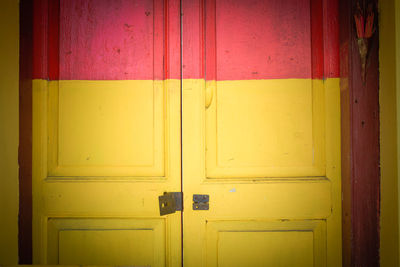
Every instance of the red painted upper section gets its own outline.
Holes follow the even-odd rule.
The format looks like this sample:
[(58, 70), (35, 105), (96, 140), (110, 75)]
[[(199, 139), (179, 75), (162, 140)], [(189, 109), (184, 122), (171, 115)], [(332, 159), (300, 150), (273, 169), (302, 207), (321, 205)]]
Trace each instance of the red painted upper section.
[(269, 79), (294, 78), (316, 78), (339, 77), (338, 50), (338, 0), (250, 0), (246, 1), (236, 0), (204, 0), (202, 1), (183, 1), (183, 78), (205, 78), (209, 80)]
[(47, 40), (46, 30), (48, 27), (48, 0), (34, 0), (34, 5), (33, 9), (34, 13), (33, 30), (33, 72), (32, 74), (34, 79), (39, 78), (48, 78), (47, 56), (48, 38)]
[(337, 0), (324, 0), (323, 12), (324, 16), (323, 18), (324, 36), (324, 76), (329, 78), (332, 77), (340, 77), (340, 53), (339, 30), (339, 5)]
[(59, 63), (60, 55), (59, 57), (60, 40), (59, 35), (60, 37), (60, 27), (59, 23), (60, 13), (60, 5), (59, 1), (49, 1), (48, 7), (49, 11), (48, 16), (49, 21), (48, 36), (48, 71), (49, 79), (54, 80), (58, 79), (59, 75), (60, 68)]
[[(213, 39), (210, 35), (215, 34), (215, 42), (211, 44), (207, 42), (206, 51), (206, 61), (212, 61), (212, 50), (216, 49), (216, 79), (221, 80), (252, 79), (285, 78), (311, 78), (311, 49), (310, 26), (310, 0), (272, 0), (268, 1), (254, 0), (243, 1), (239, 0), (217, 0), (214, 7), (211, 1), (207, 1), (206, 18), (206, 39)], [(206, 73), (208, 79), (213, 79), (211, 70)], [(205, 65), (210, 68), (212, 63)]]
[(180, 11), (179, 0), (151, 0), (83, 0), (79, 1), (61, 0), (35, 0), (35, 51), (39, 51), (34, 61), (34, 78), (43, 78), (73, 80), (123, 80), (180, 78)]
[(310, 9), (311, 10), (310, 19), (311, 24), (310, 25), (311, 29), (310, 34), (311, 34), (310, 38), (311, 42), (311, 58), (309, 59), (311, 63), (311, 70), (312, 78), (322, 79), (324, 76), (324, 51), (323, 47), (324, 43), (323, 37), (323, 4), (321, 0), (311, 0), (310, 3), (311, 4)]
[(180, 58), (180, 0), (82, 0), (78, 1), (62, 0), (35, 0), (34, 41), (34, 78), (93, 80), (112, 80), (180, 78), (181, 67), (184, 78), (201, 78), (223, 80), (305, 78), (339, 77), (338, 11), (337, 0), (196, 0), (182, 1), (183, 18), (182, 16), (183, 38), (182, 51), (183, 61), (181, 65)]
[[(132, 0), (115, 1), (111, 0), (90, 0), (80, 1), (60, 0), (60, 79), (95, 80), (138, 79), (153, 79), (154, 75), (153, 70), (158, 78), (162, 78), (163, 67), (162, 63), (163, 43), (162, 5), (154, 7), (152, 1)], [(157, 40), (155, 34), (159, 35)]]

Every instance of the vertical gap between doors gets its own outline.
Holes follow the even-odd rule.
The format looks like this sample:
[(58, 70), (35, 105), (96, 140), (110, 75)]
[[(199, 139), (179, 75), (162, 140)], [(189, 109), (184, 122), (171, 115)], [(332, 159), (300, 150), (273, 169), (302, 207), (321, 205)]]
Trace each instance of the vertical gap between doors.
[[(183, 31), (182, 17), (183, 15), (182, 4), (182, 0), (180, 0), (179, 6), (180, 10), (179, 12), (180, 20), (180, 128), (181, 156), (181, 187), (180, 189), (183, 195), (183, 129), (182, 119), (183, 103), (183, 99), (182, 95), (183, 91), (183, 70), (182, 66), (183, 62), (183, 39), (182, 35)], [(182, 195), (182, 208), (183, 206), (181, 213), (181, 266), (183, 267), (184, 252), (183, 247), (183, 227), (184, 219), (183, 221), (184, 203), (184, 195), (183, 197)]]

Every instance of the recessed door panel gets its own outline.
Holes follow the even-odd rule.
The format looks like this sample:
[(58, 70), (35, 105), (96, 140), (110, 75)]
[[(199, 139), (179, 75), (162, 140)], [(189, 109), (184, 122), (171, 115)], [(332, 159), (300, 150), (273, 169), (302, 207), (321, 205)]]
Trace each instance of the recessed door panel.
[(154, 250), (152, 242), (154, 238), (151, 230), (64, 230), (59, 232), (59, 252), (60, 250), (59, 260), (59, 264), (116, 264), (120, 265), (132, 263), (136, 265), (153, 265)]
[(169, 155), (165, 153), (165, 116), (168, 104), (165, 100), (164, 88), (164, 82), (147, 80), (120, 81), (66, 81), (51, 82), (49, 88), (49, 105), (53, 107), (49, 112), (49, 128), (50, 133), (49, 142), (49, 176), (114, 176), (137, 177), (161, 177), (165, 176), (164, 162), (170, 160)]
[(152, 1), (126, 0), (119, 1), (105, 0), (98, 1), (94, 0), (76, 1), (60, 0), (59, 34), (60, 38), (59, 49), (59, 74), (61, 80), (150, 80), (163, 78), (163, 41), (164, 5), (163, 1), (157, 0)]
[(132, 218), (117, 219), (99, 218), (49, 218), (48, 223), (48, 240), (49, 244), (48, 261), (52, 264), (62, 264), (66, 265), (79, 264), (92, 264), (123, 265), (132, 264), (140, 266), (165, 266), (165, 219)]
[(264, 221), (253, 222), (245, 221), (210, 221), (206, 223), (207, 231), (207, 266), (283, 266), (281, 267), (292, 266), (306, 267), (313, 266), (323, 266), (326, 259), (321, 252), (325, 250), (325, 232), (326, 230), (324, 221), (282, 221), (278, 222)]
[(206, 45), (215, 44), (215, 58), (210, 52), (206, 57), (212, 61), (214, 57), (217, 62), (208, 62), (207, 68), (213, 64), (217, 68), (213, 69), (215, 76), (210, 76), (210, 72), (208, 79), (227, 80), (265, 79), (294, 78), (308, 78), (311, 74), (311, 57), (312, 53), (311, 38), (311, 5), (316, 3), (309, 0), (288, 0), (284, 1), (274, 0), (263, 1), (253, 0), (246, 1), (234, 0), (215, 0), (206, 2)]
[[(269, 80), (215, 81), (215, 88), (206, 90), (215, 90), (212, 101), (206, 112), (206, 165), (208, 178), (245, 178), (325, 176), (325, 142), (324, 129), (325, 125), (324, 114), (324, 89), (322, 83), (314, 82), (310, 79), (275, 79)], [(206, 82), (206, 87), (214, 85)]]

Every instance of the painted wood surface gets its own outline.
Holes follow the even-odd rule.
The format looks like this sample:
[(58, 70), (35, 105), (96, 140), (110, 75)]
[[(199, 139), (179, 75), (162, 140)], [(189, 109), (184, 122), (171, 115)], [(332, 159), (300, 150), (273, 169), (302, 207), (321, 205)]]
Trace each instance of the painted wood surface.
[[(206, 194), (210, 196), (210, 209), (206, 211), (187, 209), (183, 213), (184, 265), (217, 266), (230, 262), (230, 254), (234, 254), (237, 260), (233, 266), (242, 266), (245, 261), (252, 266), (290, 266), (292, 257), (298, 259), (299, 266), (307, 266), (308, 256), (320, 266), (339, 266), (341, 261), (340, 214), (339, 92), (339, 79), (317, 80), (313, 81), (300, 79), (291, 80), (227, 81), (216, 81), (217, 92), (208, 108), (204, 108), (207, 83), (200, 79), (184, 79), (183, 84), (183, 191), (186, 196), (184, 206), (192, 207), (192, 194)], [(297, 240), (296, 246), (260, 253), (255, 249), (248, 253), (229, 239), (217, 239), (228, 232), (233, 234), (229, 237), (238, 242), (257, 244), (254, 247), (268, 248), (268, 242), (263, 243), (249, 233), (257, 232), (272, 243), (280, 239), (298, 238), (284, 235), (285, 231), (291, 231), (294, 237), (298, 231), (311, 231), (316, 239)], [(309, 135), (313, 135), (314, 161), (307, 149)], [(308, 228), (307, 222), (322, 222), (322, 234), (315, 228)], [(273, 89), (280, 89), (285, 92), (283, 98)], [(227, 224), (214, 230), (214, 223), (218, 225), (223, 222)], [(311, 107), (316, 111), (314, 116), (309, 116)], [(298, 162), (300, 153), (304, 162)], [(313, 103), (307, 102), (302, 99), (311, 99)], [(253, 222), (260, 222), (256, 227)], [(313, 90), (312, 96), (307, 93)]]
[(0, 219), (0, 265), (7, 264), (17, 264), (18, 258), (18, 179), (19, 172), (18, 155), (19, 144), (18, 127), (19, 112), (18, 110), (19, 98), (18, 86), (19, 56), (19, 2), (14, 0), (0, 1), (0, 34), (1, 38), (0, 47), (0, 55), (2, 59), (0, 63), (0, 68), (1, 72), (0, 77)]
[(296, 1), (249, 1), (229, 0), (223, 1), (207, 0), (205, 4), (206, 78), (208, 80), (236, 80), (282, 78), (311, 78), (311, 51), (310, 0)]
[(32, 79), (47, 79), (49, 76), (47, 65), (48, 67), (48, 52), (47, 54), (48, 40), (49, 36), (47, 35), (48, 23), (48, 0), (33, 0), (33, 52), (33, 68)]
[[(179, 1), (43, 1), (37, 0), (34, 29), (35, 47), (38, 51), (34, 58), (33, 107), (33, 263), (48, 264), (111, 264), (143, 266), (181, 266), (181, 218), (179, 213), (163, 217), (159, 216), (158, 197), (166, 191), (176, 192), (181, 190), (180, 93), (180, 50)], [(113, 50), (114, 45), (123, 45), (126, 39), (126, 45)], [(117, 54), (123, 54), (118, 60)]]
[[(253, 266), (292, 266), (295, 258), (298, 266), (307, 266), (311, 260), (317, 266), (340, 266), (341, 261), (340, 216), (340, 190), (339, 79), (322, 77), (338, 77), (337, 51), (326, 51), (332, 47), (338, 48), (338, 36), (337, 19), (325, 26), (326, 16), (336, 16), (338, 11), (337, 5), (323, 1), (307, 1), (307, 7), (319, 12), (315, 17), (311, 11), (303, 21), (308, 27), (307, 42), (309, 54), (303, 61), (305, 77), (290, 71), (281, 76), (272, 70), (269, 74), (262, 56), (255, 58), (264, 52), (261, 41), (266, 42), (259, 32), (253, 33), (251, 27), (261, 30), (268, 26), (263, 15), (256, 16), (265, 2), (251, 0), (245, 8), (240, 1), (183, 1), (183, 52), (182, 79), (183, 183), (186, 207), (192, 206), (192, 194), (208, 194), (211, 198), (209, 211), (184, 210), (184, 264), (190, 266), (242, 266), (246, 264)], [(291, 238), (298, 239), (297, 245), (284, 247), (278, 251), (268, 248), (268, 244)], [(297, 12), (282, 2), (275, 6), (282, 12)], [(298, 231), (312, 232), (315, 239), (297, 236)], [(242, 54), (225, 52), (224, 46), (237, 48)], [(218, 14), (223, 14), (224, 10), (231, 10), (225, 14), (229, 21), (219, 20)], [(249, 41), (248, 32), (252, 32), (260, 43)], [(249, 72), (249, 67), (257, 66), (261, 75)], [(332, 27), (331, 35), (324, 35), (327, 27)], [(290, 55), (290, 50), (280, 45), (281, 53), (285, 51)], [(293, 70), (291, 63), (283, 59), (283, 64), (289, 64), (288, 69)], [(292, 235), (285, 236), (284, 231), (291, 231)], [(237, 65), (232, 66), (226, 63), (234, 61)], [(232, 42), (225, 42), (224, 38), (231, 38)], [(325, 54), (329, 64), (325, 67)], [(294, 24), (294, 20), (289, 19), (288, 24)], [(241, 7), (246, 13), (242, 18)], [(246, 19), (254, 23), (248, 26)], [(311, 227), (306, 222), (316, 223)], [(229, 35), (223, 32), (230, 29)], [(263, 44), (267, 47), (273, 44)]]
[[(95, 2), (87, 0), (79, 4), (73, 1), (54, 1), (36, 0), (35, 39), (35, 78), (48, 76), (52, 79), (75, 80), (117, 80), (178, 78), (180, 72), (179, 55), (179, 15), (162, 7), (167, 4), (160, 0), (145, 4), (141, 1), (124, 1), (119, 4), (104, 0)], [(199, 14), (192, 14), (200, 18), (194, 23), (193, 33), (184, 32), (187, 37), (198, 34), (202, 35), (198, 45), (207, 44), (199, 51), (200, 69), (206, 68), (207, 80), (218, 80), (338, 77), (339, 70), (338, 51), (338, 24), (337, 17), (338, 9), (334, 1), (305, 0), (301, 1), (276, 1), (262, 2), (224, 1), (206, 0)], [(205, 77), (204, 70), (193, 71), (186, 69), (187, 78)], [(164, 29), (163, 22), (158, 19), (157, 12), (168, 15), (169, 24)], [(191, 43), (183, 46), (183, 53), (189, 52), (197, 43)], [(198, 5), (197, 1), (188, 1), (183, 5)], [(200, 21), (203, 16), (207, 18), (207, 26)], [(193, 61), (192, 65), (196, 65), (195, 54), (191, 54)], [(184, 24), (190, 13), (181, 20)], [(50, 30), (46, 42), (46, 28)], [(48, 18), (39, 14), (48, 13)], [(184, 68), (194, 68), (185, 64)]]
[[(251, 255), (263, 257), (257, 264), (291, 264), (297, 259), (304, 267), (315, 261), (319, 266), (338, 266), (340, 259), (340, 202), (339, 123), (338, 34), (337, 15), (337, 1), (279, 1), (249, 1), (245, 6), (243, 1), (214, 0), (182, 1), (182, 26), (179, 15), (179, 1), (80, 1), (54, 1), (36, 0), (35, 39), (34, 78), (34, 192), (37, 197), (34, 203), (35, 262), (74, 264), (78, 262), (98, 264), (111, 262), (113, 256), (122, 253), (121, 264), (131, 264), (130, 255), (122, 251), (100, 259), (85, 257), (72, 244), (84, 239), (86, 246), (94, 245), (97, 238), (107, 236), (112, 249), (118, 247), (115, 237), (97, 231), (95, 226), (108, 231), (139, 227), (152, 228), (157, 235), (126, 231), (128, 239), (143, 239), (150, 250), (156, 246), (157, 257), (153, 258), (146, 251), (145, 263), (161, 266), (180, 263), (179, 214), (157, 218), (157, 196), (166, 191), (180, 191), (180, 149), (182, 144), (185, 204), (187, 217), (183, 220), (185, 261), (187, 265), (205, 264), (229, 264), (228, 259), (218, 263), (217, 259), (237, 252), (235, 264), (243, 263)], [(233, 240), (259, 244), (265, 251), (284, 240), (299, 240), (293, 247), (274, 250), (277, 256), (270, 259), (263, 253), (248, 254), (233, 247)], [(212, 198), (211, 211), (195, 213), (191, 209), (191, 195), (206, 192)], [(206, 246), (215, 247), (218, 234), (224, 235), (223, 256), (202, 249)], [(181, 125), (179, 116), (183, 116), (183, 144), (179, 143)], [(159, 233), (159, 223), (169, 234)], [(183, 111), (180, 110), (180, 96), (183, 100)], [(232, 236), (224, 232), (241, 232)], [(183, 39), (180, 47), (180, 25)], [(180, 65), (180, 49), (184, 60)], [(158, 241), (166, 239), (166, 247)], [(181, 92), (180, 75), (181, 71), (183, 76)], [(262, 232), (259, 237), (250, 233)], [(260, 236), (272, 242), (261, 241)], [(164, 252), (168, 257), (158, 258)], [(83, 195), (91, 201), (84, 202)]]
[(136, 1), (128, 0), (117, 2), (108, 0), (96, 1), (87, 0), (83, 2), (35, 0), (35, 10), (34, 29), (35, 33), (34, 48), (36, 52), (34, 56), (34, 78), (43, 78), (69, 80), (161, 80), (171, 78), (179, 78), (180, 72), (180, 26), (179, 9), (176, 3), (169, 1)]
[[(286, 78), (321, 78), (338, 77), (339, 73), (338, 48), (338, 22), (337, 18), (338, 10), (337, 2), (333, 1), (265, 1), (224, 1), (206, 0), (203, 12), (206, 23), (200, 27), (199, 34), (204, 35), (205, 49), (204, 53), (205, 75), (207, 80), (275, 79)], [(192, 78), (189, 71), (184, 72)]]
[(157, 78), (163, 79), (163, 5), (163, 1), (132, 1), (128, 0), (120, 2), (110, 1), (66, 1), (60, 0), (60, 48), (59, 53), (60, 63), (60, 80), (129, 80), (136, 79), (141, 80)]
[[(379, 65), (378, 53), (379, 35), (377, 31), (371, 40), (369, 56), (369, 66), (367, 72), (366, 82), (364, 85), (359, 74), (359, 63), (358, 47), (353, 41), (351, 45), (351, 52), (353, 68), (353, 76), (350, 81), (353, 92), (352, 98), (353, 102), (352, 109), (352, 124), (353, 166), (352, 170), (353, 198), (352, 211), (354, 220), (352, 221), (354, 237), (354, 260), (356, 265), (365, 266), (379, 266), (379, 241), (380, 237), (379, 230), (380, 198), (380, 161), (379, 157), (380, 153), (379, 142)], [(369, 258), (364, 256), (369, 254)]]
[[(341, 34), (340, 39), (342, 119), (342, 143), (343, 189), (343, 230), (343, 266), (379, 266), (379, 229), (380, 195), (379, 144), (379, 120), (378, 43), (379, 43), (377, 31), (370, 40), (370, 49), (368, 59), (368, 66), (366, 82), (362, 82), (361, 71), (361, 66), (353, 18), (357, 1), (340, 1)], [(377, 1), (364, 1), (364, 5), (371, 3), (375, 6)]]
[(33, 0), (24, 0), (20, 2), (20, 48), (19, 81), (19, 154), (19, 206), (18, 235), (18, 246), (19, 264), (32, 264), (32, 87), (33, 49), (32, 45), (33, 39), (33, 30), (32, 26), (33, 16)]
[(379, 87), (380, 139), (380, 160), (381, 182), (380, 201), (381, 205), (380, 210), (380, 246), (379, 250), (381, 267), (399, 266), (399, 231), (398, 217), (399, 213), (398, 196), (398, 158), (397, 152), (398, 144), (398, 129), (393, 128), (397, 123), (397, 119), (396, 80), (400, 81), (398, 67), (396, 67), (396, 57), (392, 56), (400, 53), (398, 40), (394, 40), (394, 36), (400, 33), (395, 30), (399, 28), (395, 24), (396, 14), (400, 14), (395, 8), (395, 1), (391, 0), (389, 1), (381, 1), (379, 4), (380, 8), (379, 51)]

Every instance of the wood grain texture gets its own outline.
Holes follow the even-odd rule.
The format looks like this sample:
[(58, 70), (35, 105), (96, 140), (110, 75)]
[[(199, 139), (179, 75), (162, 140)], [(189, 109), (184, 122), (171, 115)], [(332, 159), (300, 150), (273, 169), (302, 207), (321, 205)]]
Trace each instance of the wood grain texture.
[(340, 49), (339, 44), (339, 13), (339, 1), (337, 0), (332, 1), (332, 0), (328, 1), (324, 0), (323, 3), (323, 33), (324, 43), (323, 41), (324, 49), (324, 77), (330, 78), (333, 77), (340, 77), (340, 60), (339, 53)]
[(20, 3), (20, 42), (19, 87), (19, 154), (18, 158), (19, 166), (19, 213), (18, 228), (19, 264), (32, 264), (32, 66), (33, 48), (32, 44), (33, 38), (33, 30), (32, 26), (33, 18), (33, 0), (22, 0)]
[(353, 66), (351, 83), (351, 87), (353, 91), (352, 120), (352, 132), (353, 146), (352, 153), (353, 159), (352, 176), (353, 203), (352, 203), (354, 243), (354, 258), (355, 266), (379, 266), (379, 236), (380, 193), (379, 122), (379, 84), (378, 53), (378, 33), (375, 34), (370, 41), (369, 63), (365, 86), (362, 82), (360, 72), (360, 60), (355, 40), (351, 40), (351, 54)]
[(33, 52), (33, 70), (32, 79), (47, 79), (48, 77), (48, 55), (47, 57), (48, 37), (47, 33), (48, 25), (48, 0), (33, 0)]
[[(234, 80), (257, 79), (286, 78), (311, 78), (311, 58), (310, 41), (311, 37), (310, 16), (310, 0), (294, 1), (271, 1), (207, 0), (205, 4), (206, 19), (205, 23), (206, 27), (205, 35), (206, 45), (206, 80)], [(323, 15), (321, 11), (314, 13)]]
[(340, 73), (341, 107), (341, 155), (342, 177), (342, 266), (346, 267), (351, 266), (352, 244), (352, 229), (351, 222), (352, 220), (351, 205), (352, 188), (351, 183), (351, 147), (350, 108), (350, 94), (352, 93), (349, 89), (349, 31), (350, 10), (348, 1), (340, 0), (339, 4), (341, 12), (339, 13), (340, 29)]
[(282, 2), (276, 1), (240, 1), (228, 0), (224, 1), (206, 0), (204, 1), (189, 1), (183, 2), (183, 57), (191, 60), (182, 65), (184, 78), (200, 78), (204, 77), (208, 80), (280, 79), (291, 78), (333, 78), (339, 76), (339, 36), (339, 27), (337, 18), (338, 10), (338, 1), (311, 0)]
[(48, 46), (47, 55), (48, 53), (48, 75), (50, 80), (55, 80), (59, 78), (59, 74), (60, 70), (59, 61), (60, 51), (59, 53), (60, 41), (59, 35), (60, 33), (60, 1), (49, 1), (48, 4)]
[(86, 0), (82, 2), (72, 1), (61, 1), (35, 0), (34, 39), (34, 78), (57, 80), (156, 80), (180, 78), (180, 5), (178, 1), (159, 0), (149, 1), (138, 1), (132, 0), (116, 1), (104, 0), (98, 1)]
[(65, 80), (115, 80), (119, 79), (128, 80), (137, 79), (141, 80), (152, 79), (156, 76), (159, 80), (163, 78), (163, 1), (134, 1), (130, 0), (118, 1), (103, 0), (99, 1), (88, 0), (84, 1), (66, 1), (60, 0), (60, 7), (60, 79)]
[(182, 79), (199, 79), (205, 77), (204, 44), (204, 15), (205, 17), (204, 8), (204, 0), (192, 0), (190, 1), (182, 1), (182, 12), (183, 10), (182, 22)]
[(323, 11), (323, 1), (319, 0), (310, 0), (310, 7), (311, 11), (309, 17), (310, 15), (310, 23), (311, 30), (310, 34), (311, 44), (311, 57), (308, 61), (311, 62), (311, 74), (312, 78), (317, 79), (322, 79), (324, 76), (324, 33), (323, 20), (324, 16)]
[[(361, 66), (353, 18), (353, 14), (357, 1), (340, 1), (341, 35), (340, 41), (341, 75), (342, 123), (342, 152), (343, 180), (342, 184), (343, 192), (343, 266), (379, 266), (379, 233), (380, 193), (379, 144), (379, 106), (378, 33), (375, 33), (369, 42), (370, 46), (366, 82), (361, 81)], [(372, 3), (375, 7), (376, 1), (365, 1), (365, 5)]]
[[(267, 3), (261, 1), (243, 2), (230, 0), (222, 1), (206, 0), (208, 1), (187, 1), (182, 5), (199, 5), (198, 14), (190, 14), (190, 9), (186, 9), (187, 15), (182, 17), (183, 29), (183, 54), (193, 57), (192, 64), (183, 64), (183, 72), (190, 78), (204, 77), (206, 72), (207, 80), (222, 80), (288, 78), (325, 78), (338, 76), (338, 25), (336, 17), (338, 10), (336, 1), (308, 0), (287, 2), (271, 1)], [(147, 3), (130, 0), (119, 2), (103, 0), (94, 5), (92, 0), (85, 0), (82, 6), (73, 1), (57, 1), (35, 0), (35, 37), (34, 78), (41, 78), (73, 80), (113, 80), (177, 78), (180, 74), (180, 35), (179, 2), (159, 0)], [(202, 43), (206, 43), (206, 49), (202, 49)], [(193, 51), (198, 46), (198, 52)]]

